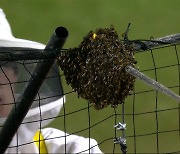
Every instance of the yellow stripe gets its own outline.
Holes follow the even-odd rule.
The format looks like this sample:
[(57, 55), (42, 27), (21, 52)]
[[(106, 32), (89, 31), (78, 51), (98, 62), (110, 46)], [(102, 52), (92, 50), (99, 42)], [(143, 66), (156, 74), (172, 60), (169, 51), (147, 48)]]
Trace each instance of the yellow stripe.
[(38, 130), (35, 134), (33, 138), (33, 140), (35, 144), (39, 150), (39, 154), (48, 154), (47, 148), (45, 142), (44, 137), (43, 139), (42, 133)]

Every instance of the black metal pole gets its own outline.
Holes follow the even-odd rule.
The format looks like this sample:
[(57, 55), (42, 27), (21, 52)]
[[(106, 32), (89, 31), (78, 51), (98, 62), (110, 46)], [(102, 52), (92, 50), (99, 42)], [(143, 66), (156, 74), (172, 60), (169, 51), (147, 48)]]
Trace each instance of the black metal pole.
[[(18, 102), (13, 108), (7, 118), (0, 133), (0, 154), (3, 154), (6, 150), (10, 143), (13, 137), (17, 131), (28, 111), (31, 106), (33, 101), (37, 94), (37, 93), (50, 69), (54, 63), (55, 59), (58, 55), (58, 53), (54, 59), (46, 60), (40, 60), (38, 63), (28, 84), (22, 95), (18, 98), (17, 102)], [(50, 39), (44, 50), (44, 52), (48, 52), (48, 50), (52, 50), (56, 49), (60, 51), (62, 48), (68, 36), (68, 32), (66, 28), (62, 27), (58, 27)]]

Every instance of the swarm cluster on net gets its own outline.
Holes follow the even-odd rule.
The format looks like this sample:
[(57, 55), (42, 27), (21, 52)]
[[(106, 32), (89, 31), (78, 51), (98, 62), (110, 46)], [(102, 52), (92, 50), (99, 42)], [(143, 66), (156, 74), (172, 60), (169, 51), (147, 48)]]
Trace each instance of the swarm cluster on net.
[(124, 101), (127, 96), (134, 87), (135, 78), (127, 73), (126, 74), (125, 68), (127, 65), (134, 66), (136, 62), (135, 63), (134, 56), (134, 50), (132, 45), (126, 42), (121, 41), (113, 27), (103, 29), (101, 28), (96, 30), (95, 32), (91, 31), (84, 38), (80, 45), (76, 48), (70, 49), (66, 52), (62, 52), (58, 60), (58, 63), (63, 71), (67, 82), (77, 92), (79, 96), (87, 100), (94, 105), (96, 109), (101, 109), (109, 105), (115, 107), (119, 104), (124, 103)]

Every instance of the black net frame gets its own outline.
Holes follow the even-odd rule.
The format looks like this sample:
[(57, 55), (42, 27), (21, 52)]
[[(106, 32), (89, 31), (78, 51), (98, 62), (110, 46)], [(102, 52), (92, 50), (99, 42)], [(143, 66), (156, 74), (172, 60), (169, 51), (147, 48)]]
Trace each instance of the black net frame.
[[(84, 133), (86, 137), (92, 138), (95, 130), (94, 129), (107, 121), (111, 121), (108, 128), (101, 128), (106, 132), (104, 129), (111, 129), (112, 131), (108, 138), (101, 138), (96, 146), (104, 147), (101, 145), (108, 143), (110, 147), (111, 151), (101, 150), (106, 153), (127, 153), (138, 153), (180, 153), (180, 105), (174, 100), (170, 99), (156, 90), (137, 81), (135, 88), (131, 95), (127, 99), (124, 105), (120, 105), (116, 108), (109, 108), (103, 112), (112, 111), (105, 117), (98, 121), (94, 122), (92, 118), (97, 111), (88, 103), (81, 107), (73, 109), (67, 109), (65, 102), (64, 100), (60, 115), (46, 119), (42, 119), (38, 121), (40, 125), (40, 131), (42, 122), (51, 119), (56, 119), (62, 121), (63, 125), (63, 131), (69, 133), (68, 135), (45, 139), (46, 140), (52, 140), (58, 138), (64, 138), (66, 144), (66, 138), (71, 135)], [(164, 39), (148, 40), (140, 40), (134, 41), (137, 52), (136, 52), (135, 56), (137, 59), (140, 71), (150, 76), (160, 83), (162, 83), (180, 95), (180, 79), (179, 38), (173, 37), (179, 34), (168, 37), (172, 39)], [(1, 60), (8, 61), (35, 59), (42, 59), (46, 61), (54, 57), (54, 50), (47, 55), (43, 54), (40, 50), (34, 50), (19, 48), (1, 48), (2, 51), (6, 50), (17, 51), (15, 52), (1, 52)], [(81, 112), (86, 112), (86, 127), (79, 128), (74, 125), (71, 134), (68, 128), (68, 116), (73, 116)], [(163, 74), (164, 70), (170, 74), (176, 70), (175, 76), (173, 76), (172, 82), (168, 82)], [(64, 91), (64, 96), (69, 97), (76, 92), (67, 87)], [(123, 131), (120, 131), (112, 127), (117, 126), (119, 122), (122, 124), (126, 123), (126, 129), (120, 129)], [(144, 62), (142, 57), (149, 56), (150, 64), (145, 65), (146, 58)], [(21, 144), (17, 144), (16, 148), (18, 154), (18, 148), (24, 145), (34, 143), (32, 142)], [(124, 149), (119, 137), (126, 139), (125, 147)], [(64, 77), (63, 72), (56, 72), (60, 80)], [(158, 58), (162, 56), (163, 54), (165, 59), (162, 63), (158, 63)], [(81, 151), (78, 153), (90, 152), (91, 147), (89, 142), (89, 147), (86, 151)], [(167, 55), (174, 55), (168, 61)], [(37, 102), (42, 99), (38, 93)], [(22, 54), (25, 49), (30, 54)], [(146, 129), (152, 124), (153, 128)], [(166, 119), (169, 115), (172, 119)], [(26, 63), (21, 63), (22, 65), (26, 66)], [(9, 84), (16, 84), (9, 81)], [(36, 121), (31, 121), (29, 123), (38, 122)], [(140, 105), (143, 109), (138, 109)], [(174, 126), (171, 121), (175, 121)], [(141, 100), (142, 97), (146, 99)], [(174, 136), (173, 139), (169, 137)], [(67, 147), (65, 146), (65, 153)], [(162, 72), (162, 75), (158, 75)], [(163, 102), (165, 98), (166, 102)], [(148, 104), (154, 104), (151, 106)], [(167, 104), (164, 106), (161, 104)], [(166, 122), (166, 125), (162, 124)], [(146, 144), (142, 143), (146, 142)]]

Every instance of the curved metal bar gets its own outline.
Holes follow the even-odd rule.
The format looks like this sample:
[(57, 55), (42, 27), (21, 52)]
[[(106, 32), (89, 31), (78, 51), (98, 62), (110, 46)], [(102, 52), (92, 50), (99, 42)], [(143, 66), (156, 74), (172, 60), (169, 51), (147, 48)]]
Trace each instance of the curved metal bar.
[[(0, 61), (8, 61), (27, 60), (34, 60), (49, 59), (53, 59), (57, 53), (57, 52), (60, 52), (56, 50), (51, 50), (48, 52), (42, 52), (42, 50), (38, 49), (25, 48), (11, 47), (0, 47)], [(143, 48), (142, 43), (148, 49), (153, 49), (151, 48), (159, 47), (165, 45), (172, 44), (176, 44), (180, 43), (180, 33), (176, 34), (175, 34), (159, 38), (152, 40), (145, 40), (141, 42), (141, 40), (135, 40), (129, 41), (134, 43), (134, 47), (136, 51), (143, 51)], [(63, 50), (68, 50), (66, 49), (60, 49)]]
[(176, 44), (180, 43), (180, 33), (176, 34), (175, 34), (159, 38), (156, 39), (143, 41), (139, 40), (130, 41), (130, 42), (134, 42), (134, 47), (136, 51), (141, 51), (145, 50), (143, 48), (144, 45), (147, 49), (151, 49), (157, 47), (163, 46), (165, 45)]

